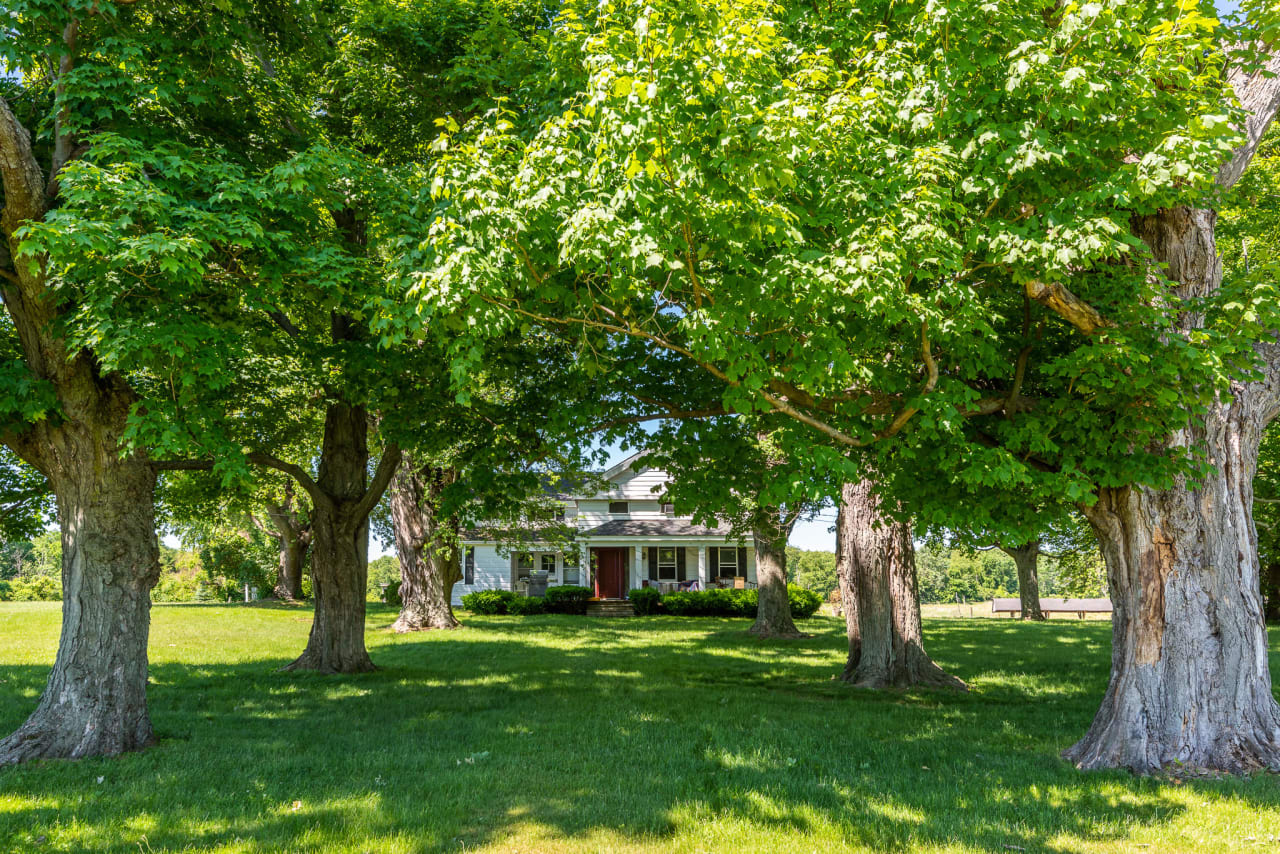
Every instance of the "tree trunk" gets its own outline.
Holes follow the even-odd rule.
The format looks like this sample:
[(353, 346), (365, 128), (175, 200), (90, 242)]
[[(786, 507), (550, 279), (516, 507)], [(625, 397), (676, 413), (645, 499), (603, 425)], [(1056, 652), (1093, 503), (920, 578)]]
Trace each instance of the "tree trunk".
[(366, 650), (364, 636), (366, 609), (368, 512), (367, 508), (368, 414), (364, 408), (336, 401), (327, 410), (316, 488), (320, 499), (313, 502), (312, 556), (314, 611), (313, 625), (305, 651), (285, 669), (340, 673), (368, 672), (375, 668)]
[(778, 525), (757, 525), (753, 532), (758, 588), (758, 608), (756, 620), (748, 631), (752, 634), (765, 638), (796, 638), (804, 636), (795, 626), (791, 612), (786, 580), (786, 545), (790, 526), (786, 526), (788, 530), (780, 533), (775, 530)]
[(278, 599), (285, 601), (299, 601), (305, 598), (302, 583), (302, 579), (307, 553), (307, 544), (299, 539), (282, 537), (280, 542), (278, 579), (272, 594)]
[[(30, 145), (31, 137), (0, 96), (0, 180), (5, 198), (0, 213), (0, 303), (11, 319), (21, 354), (21, 365), (31, 380), (49, 384), (57, 398), (57, 411), (17, 427), (8, 422), (0, 427), (0, 440), (47, 477), (57, 500), (62, 542), (62, 624), (58, 650), (48, 683), (33, 713), (19, 729), (0, 742), (0, 765), (36, 759), (89, 757), (142, 749), (155, 741), (146, 702), (150, 591), (159, 578), (159, 557), (154, 518), (155, 471), (144, 459), (121, 457), (120, 439), (136, 395), (119, 374), (104, 373), (90, 353), (69, 348), (59, 332), (77, 309), (72, 296), (51, 293), (42, 263), (9, 264), (19, 245), (18, 231), (26, 222), (41, 220), (56, 199), (56, 183), (46, 184)], [(54, 128), (54, 150), (65, 150), (70, 140), (61, 128)]]
[(114, 755), (150, 746), (155, 741), (146, 703), (150, 591), (159, 578), (159, 559), (154, 519), (155, 474), (147, 463), (135, 460), (119, 460), (114, 430), (92, 431), (81, 422), (55, 430), (47, 471), (56, 495), (62, 536), (63, 619), (57, 655), (46, 688), (34, 712), (18, 730), (0, 742), (0, 765), (30, 760)]
[(392, 628), (398, 632), (455, 628), (460, 625), (452, 611), (451, 598), (454, 585), (461, 580), (460, 557), (456, 522), (440, 519), (439, 504), (442, 491), (458, 478), (454, 470), (419, 466), (406, 454), (391, 486), (390, 505), (401, 572), (402, 609)]
[(1267, 622), (1273, 622), (1280, 621), (1280, 561), (1273, 561), (1267, 567), (1263, 576), (1263, 593), (1265, 601), (1264, 617)]
[(837, 523), (837, 570), (844, 602), (849, 639), (849, 657), (841, 679), (860, 687), (876, 689), (920, 686), (966, 689), (964, 682), (946, 673), (929, 658), (923, 645), (913, 545), (909, 525), (884, 515), (869, 480), (844, 485)]
[(1017, 547), (1002, 547), (1000, 548), (1014, 560), (1017, 572), (1021, 619), (1027, 620), (1044, 621), (1045, 617), (1040, 607), (1040, 598), (1038, 582), (1038, 560), (1041, 544), (1038, 539)]
[(295, 503), (296, 498), (291, 480), (287, 485), (283, 503), (268, 505), (267, 510), (268, 516), (274, 526), (279, 547), (279, 572), (273, 595), (279, 600), (292, 601), (304, 599), (302, 581), (305, 563), (312, 536), (310, 524), (296, 508)]
[[(1167, 490), (1133, 487), (1101, 489), (1096, 504), (1085, 510), (1106, 560), (1114, 612), (1111, 679), (1104, 700), (1086, 736), (1063, 754), (1082, 768), (1123, 767), (1142, 774), (1173, 767), (1240, 773), (1262, 768), (1280, 769), (1280, 708), (1272, 696), (1252, 509), (1252, 484), (1263, 430), (1280, 406), (1275, 344), (1260, 345), (1260, 354), (1272, 362), (1267, 382), (1233, 384), (1232, 393), (1169, 440), (1170, 447), (1197, 447), (1214, 467), (1200, 486), (1182, 484)], [(1217, 288), (1222, 273), (1214, 248), (1214, 211), (1181, 208), (1134, 220), (1134, 229), (1168, 270), (1182, 296), (1205, 296)], [(1203, 322), (1199, 316), (1185, 314), (1181, 326), (1191, 330)]]

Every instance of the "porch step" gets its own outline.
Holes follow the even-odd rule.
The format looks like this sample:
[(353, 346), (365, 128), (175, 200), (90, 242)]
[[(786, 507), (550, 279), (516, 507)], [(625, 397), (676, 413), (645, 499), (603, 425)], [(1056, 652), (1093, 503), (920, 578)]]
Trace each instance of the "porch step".
[(588, 602), (586, 615), (596, 617), (627, 617), (634, 616), (634, 608), (631, 602), (627, 600), (598, 600)]

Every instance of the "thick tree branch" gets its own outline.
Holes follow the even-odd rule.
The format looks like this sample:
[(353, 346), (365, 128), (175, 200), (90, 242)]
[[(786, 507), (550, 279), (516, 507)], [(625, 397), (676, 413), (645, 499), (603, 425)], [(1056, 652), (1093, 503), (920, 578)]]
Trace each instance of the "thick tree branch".
[(1025, 291), (1027, 296), (1045, 306), (1065, 320), (1084, 335), (1091, 336), (1098, 334), (1111, 326), (1097, 310), (1059, 283), (1047, 283), (1034, 280), (1026, 282)]
[(301, 334), (300, 330), (282, 311), (276, 310), (269, 310), (267, 313), (271, 320), (282, 330), (292, 338), (298, 338)]
[(259, 452), (252, 452), (246, 458), (252, 463), (274, 469), (292, 477), (308, 494), (312, 498), (313, 504), (328, 506), (333, 503), (319, 487), (312, 477), (301, 466), (283, 461), (271, 455)]
[(5, 195), (5, 206), (0, 212), (0, 229), (7, 240), (24, 221), (41, 219), (45, 211), (42, 173), (32, 151), (30, 134), (16, 118), (6, 100), (0, 96), (0, 175)]
[(1231, 158), (1220, 168), (1217, 178), (1218, 185), (1229, 188), (1242, 176), (1263, 138), (1268, 127), (1280, 110), (1280, 52), (1273, 54), (1264, 69), (1247, 74), (1235, 67), (1228, 72), (1228, 80), (1238, 99), (1248, 114), (1243, 131), (1247, 141), (1234, 151)]
[(58, 195), (59, 172), (72, 157), (75, 146), (74, 136), (67, 129), (70, 117), (70, 109), (66, 102), (66, 80), (74, 68), (79, 26), (79, 20), (73, 17), (63, 29), (63, 40), (66, 50), (60, 59), (54, 97), (60, 104), (54, 118), (54, 147), (50, 166), (48, 182), (45, 193), (50, 200)]
[(384, 450), (372, 482), (353, 510), (356, 518), (363, 518), (370, 514), (377, 505), (400, 464), (402, 453), (397, 443), (389, 443)]

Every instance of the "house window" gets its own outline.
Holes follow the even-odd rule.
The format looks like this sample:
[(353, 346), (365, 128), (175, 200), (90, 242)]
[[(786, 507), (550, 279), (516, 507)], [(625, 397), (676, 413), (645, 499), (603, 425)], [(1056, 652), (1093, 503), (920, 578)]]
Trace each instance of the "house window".
[(609, 514), (629, 514), (629, 502), (625, 501), (611, 501), (609, 504)]
[(675, 548), (669, 548), (661, 547), (657, 549), (657, 576), (659, 580), (677, 580), (677, 557)]
[(745, 572), (740, 572), (738, 564), (738, 549), (734, 548), (720, 548), (717, 550), (718, 558), (717, 575), (729, 577), (741, 575), (745, 575)]
[(555, 576), (555, 568), (556, 560), (554, 554), (542, 554), (540, 558), (540, 567), (542, 571), (547, 572), (549, 577)]
[(563, 560), (564, 574), (563, 583), (567, 585), (576, 585), (580, 583), (578, 563), (577, 557), (572, 554), (565, 554)]
[(464, 551), (464, 568), (463, 566), (464, 577), (463, 581), (465, 585), (470, 585), (474, 584), (475, 567), (475, 551), (474, 547), (467, 547)]
[(517, 580), (529, 577), (530, 573), (534, 567), (534, 556), (530, 553), (525, 552), (518, 555), (516, 563), (517, 569)]
[(669, 517), (674, 516), (674, 503), (661, 503), (661, 513), (664, 515)]

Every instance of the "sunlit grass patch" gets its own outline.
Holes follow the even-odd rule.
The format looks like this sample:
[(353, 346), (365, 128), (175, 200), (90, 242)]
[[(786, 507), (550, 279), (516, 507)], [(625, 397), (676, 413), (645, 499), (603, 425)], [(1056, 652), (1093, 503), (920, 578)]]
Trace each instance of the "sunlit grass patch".
[[(744, 620), (649, 618), (609, 621), (563, 617), (468, 617), (461, 631), (397, 635), (385, 629), (394, 613), (372, 607), (368, 643), (379, 672), (347, 678), (278, 672), (305, 644), (310, 618), (306, 609), (232, 606), (161, 606), (153, 610), (150, 701), (159, 744), (145, 753), (104, 760), (46, 763), (0, 770), (0, 851), (378, 852), (480, 851), (1174, 851), (1265, 850), (1280, 833), (1280, 788), (1273, 777), (1174, 784), (1115, 773), (1080, 774), (1057, 755), (1085, 731), (1106, 686), (1110, 624), (1062, 620), (1041, 626), (991, 620), (927, 620), (928, 650), (974, 688), (967, 694), (920, 692), (874, 694), (835, 682), (847, 650), (841, 621), (811, 619), (808, 639), (771, 645), (746, 635)], [(15, 728), (32, 708), (55, 652), (58, 606), (18, 602), (0, 609), (0, 725)]]

